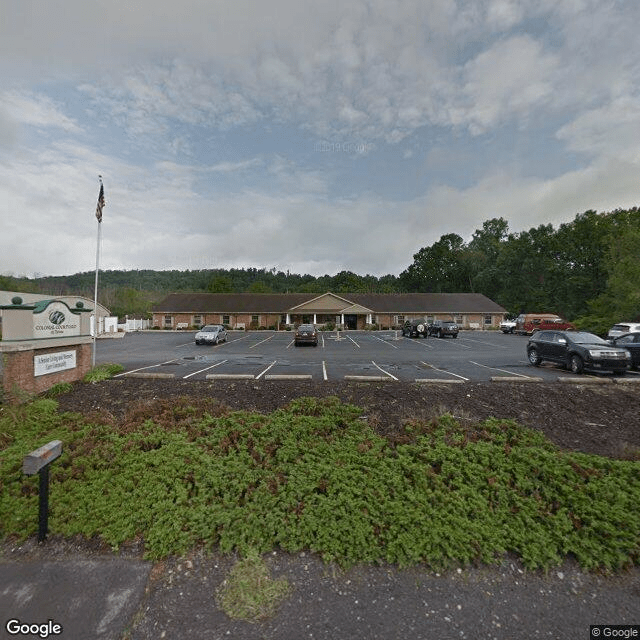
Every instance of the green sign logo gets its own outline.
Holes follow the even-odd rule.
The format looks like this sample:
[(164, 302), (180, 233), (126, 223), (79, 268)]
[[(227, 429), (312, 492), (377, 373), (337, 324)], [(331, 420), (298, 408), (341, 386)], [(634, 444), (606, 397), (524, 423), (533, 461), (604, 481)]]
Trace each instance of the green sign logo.
[(65, 318), (65, 317), (64, 313), (58, 310), (56, 311), (52, 311), (49, 315), (49, 319), (53, 325), (60, 325), (64, 322)]

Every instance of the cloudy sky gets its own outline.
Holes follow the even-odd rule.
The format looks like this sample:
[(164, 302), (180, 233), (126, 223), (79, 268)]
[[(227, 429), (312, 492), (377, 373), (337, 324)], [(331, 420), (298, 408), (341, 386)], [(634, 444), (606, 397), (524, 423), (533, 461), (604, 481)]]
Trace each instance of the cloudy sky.
[(513, 233), (551, 222), (555, 227), (589, 208), (604, 211), (640, 205), (640, 3), (635, 0), (209, 0), (57, 0), (0, 0), (0, 274), (68, 274), (95, 269), (97, 226), (95, 207), (102, 174), (106, 193), (100, 266), (104, 269), (192, 269), (254, 267), (323, 275), (347, 269), (360, 274), (398, 274), (412, 262), (414, 252), (453, 232), (468, 240), (486, 219), (503, 216)]

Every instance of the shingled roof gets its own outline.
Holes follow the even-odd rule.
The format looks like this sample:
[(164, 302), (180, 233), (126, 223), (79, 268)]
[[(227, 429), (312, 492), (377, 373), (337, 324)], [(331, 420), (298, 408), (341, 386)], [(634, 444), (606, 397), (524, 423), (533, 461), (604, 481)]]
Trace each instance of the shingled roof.
[[(155, 313), (200, 313), (223, 312), (232, 314), (237, 313), (285, 313), (298, 306), (320, 297), (316, 294), (299, 293), (281, 294), (226, 293), (172, 293), (152, 307)], [(506, 313), (505, 309), (482, 294), (472, 293), (432, 293), (384, 294), (340, 293), (339, 297), (355, 304), (380, 313)]]

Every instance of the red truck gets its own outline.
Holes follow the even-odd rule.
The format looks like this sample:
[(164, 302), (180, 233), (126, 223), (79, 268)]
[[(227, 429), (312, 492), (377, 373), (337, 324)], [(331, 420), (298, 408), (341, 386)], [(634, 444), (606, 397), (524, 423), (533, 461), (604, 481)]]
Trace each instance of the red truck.
[(514, 333), (522, 335), (530, 335), (539, 330), (575, 330), (576, 328), (573, 324), (566, 321), (560, 317), (554, 314), (546, 314), (521, 314), (516, 319), (516, 324), (514, 329)]

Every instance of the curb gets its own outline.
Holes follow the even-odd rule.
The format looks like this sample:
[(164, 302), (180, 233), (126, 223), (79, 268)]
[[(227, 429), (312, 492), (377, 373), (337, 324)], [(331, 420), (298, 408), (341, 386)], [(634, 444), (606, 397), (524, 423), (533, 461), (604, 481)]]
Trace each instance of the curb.
[(270, 375), (266, 375), (264, 376), (266, 380), (308, 380), (312, 379), (312, 374), (272, 374)]
[(207, 374), (206, 379), (210, 380), (233, 379), (245, 379), (243, 380), (252, 379), (252, 380), (256, 377), (252, 374)]
[(640, 384), (640, 377), (636, 377), (638, 378), (616, 378), (612, 381), (616, 384), (629, 385), (637, 384)]
[(606, 385), (608, 384), (612, 384), (612, 380), (606, 378), (574, 377), (558, 377), (557, 380), (559, 383), (580, 384), (602, 384)]
[(425, 384), (463, 384), (467, 381), (460, 379), (435, 379), (421, 378), (417, 378), (413, 381), (416, 383)]
[(387, 376), (376, 376), (354, 375), (345, 375), (343, 380), (362, 381), (370, 382), (391, 381), (397, 381), (392, 378)]
[(166, 379), (175, 378), (175, 374), (171, 373), (155, 373), (133, 372), (135, 373), (124, 374), (124, 377), (141, 378), (162, 379)]

